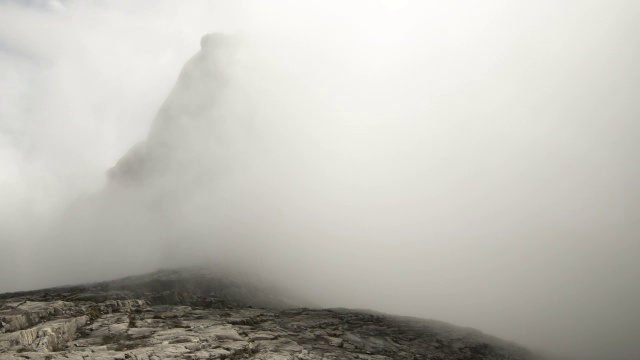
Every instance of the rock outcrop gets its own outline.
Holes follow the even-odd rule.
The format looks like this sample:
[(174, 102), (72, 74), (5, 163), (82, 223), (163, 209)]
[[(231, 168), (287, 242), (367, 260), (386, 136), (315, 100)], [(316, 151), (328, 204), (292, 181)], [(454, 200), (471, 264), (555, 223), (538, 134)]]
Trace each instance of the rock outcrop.
[(201, 41), (201, 50), (185, 64), (173, 89), (156, 114), (146, 139), (133, 146), (107, 173), (112, 185), (130, 185), (135, 184), (149, 186), (149, 180), (170, 179), (174, 184), (173, 174), (180, 173), (179, 179), (212, 171), (209, 166), (217, 169), (223, 159), (210, 162), (222, 149), (222, 143), (230, 141), (222, 136), (232, 123), (241, 123), (243, 110), (238, 101), (242, 97), (235, 93), (238, 82), (234, 77), (237, 62), (235, 56), (238, 39), (234, 36), (214, 33), (205, 35)]
[(484, 334), (476, 330), (457, 327), (437, 321), (387, 315), (359, 310), (294, 308), (278, 294), (267, 295), (266, 290), (231, 280), (224, 281), (200, 268), (165, 270), (146, 275), (95, 284), (0, 295), (0, 358), (5, 359), (311, 359), (436, 359), (444, 360), (481, 359), (537, 359), (533, 354), (521, 347)]

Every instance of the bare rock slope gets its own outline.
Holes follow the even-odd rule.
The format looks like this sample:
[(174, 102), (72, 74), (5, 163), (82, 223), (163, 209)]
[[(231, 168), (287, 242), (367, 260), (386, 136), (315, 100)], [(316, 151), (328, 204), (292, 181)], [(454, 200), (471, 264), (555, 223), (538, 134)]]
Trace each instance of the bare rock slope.
[(290, 300), (274, 290), (219, 277), (204, 269), (162, 270), (146, 275), (93, 284), (0, 295), (0, 359), (280, 359), (523, 359), (536, 359), (534, 355), (524, 348), (484, 334), (476, 330), (456, 327), (439, 321), (393, 316), (360, 310), (294, 308)]

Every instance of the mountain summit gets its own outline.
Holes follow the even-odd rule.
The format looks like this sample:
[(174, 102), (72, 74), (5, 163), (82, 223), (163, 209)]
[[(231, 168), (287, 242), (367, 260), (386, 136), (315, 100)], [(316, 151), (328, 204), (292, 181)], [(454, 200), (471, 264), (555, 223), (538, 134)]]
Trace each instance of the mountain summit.
[(201, 39), (201, 50), (192, 58), (184, 66), (174, 87), (168, 97), (157, 112), (146, 140), (134, 145), (107, 174), (112, 182), (145, 182), (147, 186), (150, 178), (167, 177), (172, 173), (179, 172), (185, 175), (193, 172), (195, 166), (202, 172), (209, 164), (204, 163), (212, 153), (219, 149), (220, 143), (225, 141), (223, 132), (230, 123), (243, 121), (239, 115), (238, 97), (234, 97), (234, 101), (228, 101), (238, 82), (234, 78), (234, 71), (238, 64), (235, 51), (238, 46), (238, 39), (232, 35), (216, 34), (208, 34)]

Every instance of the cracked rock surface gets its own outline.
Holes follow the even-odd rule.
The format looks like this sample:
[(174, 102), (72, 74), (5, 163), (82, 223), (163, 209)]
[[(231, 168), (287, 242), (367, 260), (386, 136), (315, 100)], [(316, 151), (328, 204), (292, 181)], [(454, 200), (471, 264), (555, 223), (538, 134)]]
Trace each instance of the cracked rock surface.
[(148, 275), (89, 285), (0, 295), (0, 359), (11, 359), (274, 359), (495, 359), (514, 360), (538, 359), (531, 352), (519, 346), (484, 334), (476, 330), (457, 327), (438, 321), (385, 315), (364, 310), (292, 308), (288, 302), (259, 288), (219, 279), (191, 269), (159, 271)]

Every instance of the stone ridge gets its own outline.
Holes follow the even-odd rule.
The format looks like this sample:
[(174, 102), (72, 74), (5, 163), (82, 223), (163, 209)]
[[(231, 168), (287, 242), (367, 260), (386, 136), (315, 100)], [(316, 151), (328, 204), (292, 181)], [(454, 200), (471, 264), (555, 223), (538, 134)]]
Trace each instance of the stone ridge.
[[(484, 334), (476, 330), (461, 328), (437, 321), (386, 315), (364, 311), (341, 309), (278, 308), (254, 307), (241, 302), (222, 299), (215, 294), (206, 295), (193, 285), (208, 284), (202, 278), (190, 279), (194, 271), (165, 271), (142, 276), (91, 285), (0, 295), (0, 359), (285, 359), (420, 359), (461, 360), (481, 359), (520, 360), (537, 359), (532, 353), (521, 347)], [(157, 282), (171, 276), (188, 284), (176, 287), (177, 283)], [(135, 284), (139, 288), (135, 291), (122, 284)]]

